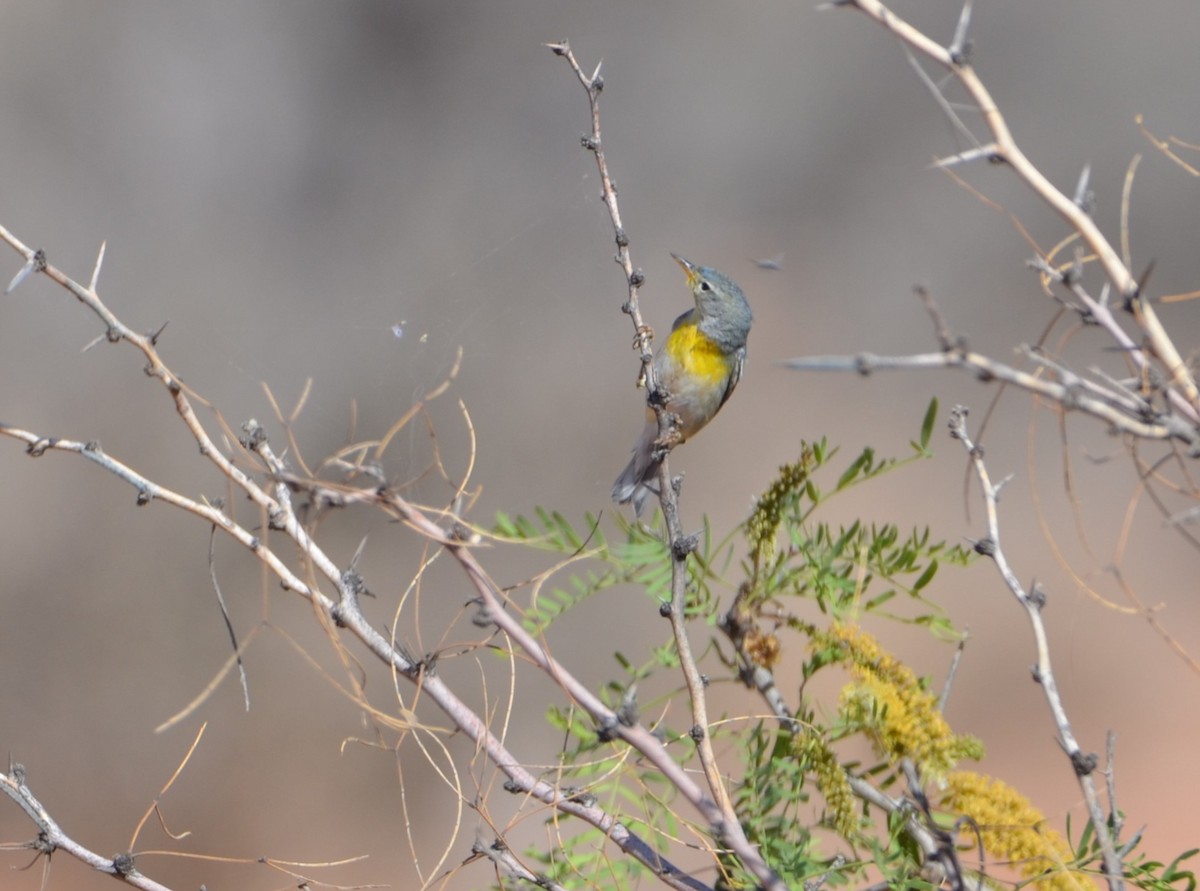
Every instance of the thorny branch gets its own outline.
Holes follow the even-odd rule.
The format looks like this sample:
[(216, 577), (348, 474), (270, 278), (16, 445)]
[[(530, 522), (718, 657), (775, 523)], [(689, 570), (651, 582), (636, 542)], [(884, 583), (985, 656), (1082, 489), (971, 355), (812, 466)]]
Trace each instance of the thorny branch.
[(1111, 891), (1123, 890), (1123, 868), (1096, 787), (1093, 775), (1098, 763), (1097, 755), (1083, 752), (1074, 736), (1053, 672), (1043, 612), (1047, 602), (1046, 592), (1037, 584), (1027, 591), (1008, 562), (1001, 545), (998, 504), (1000, 492), (1006, 480), (993, 483), (983, 458), (983, 451), (975, 445), (966, 427), (967, 408), (956, 405), (949, 422), (951, 437), (963, 443), (981, 486), (986, 512), (986, 536), (975, 544), (975, 551), (993, 561), (1005, 584), (1027, 613), (1034, 637), (1037, 659), (1033, 672), (1034, 679), (1042, 688), (1059, 734), (1059, 742), (1070, 761), (1083, 793), (1089, 817), (1103, 854), (1106, 876)]
[(38, 854), (48, 857), (56, 850), (62, 850), (96, 870), (120, 879), (132, 887), (150, 891), (171, 891), (167, 887), (141, 874), (135, 867), (132, 855), (124, 854), (109, 858), (88, 849), (65, 833), (27, 786), (24, 768), (19, 764), (11, 764), (7, 773), (0, 773), (0, 790), (19, 805), (38, 829), (37, 839), (29, 844), (29, 848)]
[[(103, 302), (96, 291), (100, 261), (86, 287), (48, 263), (43, 252), (32, 250), (0, 225), (0, 238), (22, 255), (31, 271), (41, 272), (68, 291), (104, 322), (107, 341), (132, 343), (146, 358), (146, 374), (163, 384), (205, 458), (262, 510), (271, 530), (281, 531), (296, 547), (314, 575), (306, 579), (292, 570), (265, 538), (250, 531), (218, 507), (192, 499), (161, 485), (104, 452), (98, 444), (51, 437), (0, 423), (0, 434), (23, 442), (33, 458), (54, 450), (77, 454), (97, 464), (135, 488), (141, 505), (159, 500), (197, 516), (250, 551), (290, 590), (311, 602), (328, 626), (344, 628), (381, 662), (415, 685), (510, 779), (509, 788), (597, 827), (625, 852), (644, 864), (667, 886), (684, 891), (704, 891), (708, 886), (691, 878), (610, 813), (592, 802), (569, 794), (530, 772), (490, 729), (485, 719), (465, 704), (440, 676), (430, 672), (372, 626), (358, 605), (359, 587), (320, 547), (295, 512), (291, 496), (292, 489), (317, 489), (315, 482), (295, 479), (270, 447), (265, 431), (255, 421), (247, 424), (239, 445), (259, 459), (269, 481), (264, 485), (241, 469), (220, 450), (194, 411), (193, 402), (205, 403), (168, 368), (157, 350), (157, 335), (141, 335), (126, 326)], [(356, 490), (332, 487), (324, 492), (326, 504), (347, 504), (358, 501), (384, 505), (410, 527), (451, 554), (470, 579), (493, 620), (545, 670), (576, 703), (586, 708), (599, 726), (615, 728), (614, 733), (656, 766), (713, 823), (722, 815), (644, 726), (624, 727), (600, 699), (543, 649), (505, 609), (505, 596), (476, 560), (469, 543), (456, 533), (457, 519), (451, 516), (446, 527), (382, 483)], [(136, 887), (155, 889), (163, 887), (140, 875), (132, 865), (98, 858), (61, 833), (27, 791), (9, 776), (1, 785), (26, 810), (48, 840), (44, 854), (60, 848), (103, 871), (110, 872)], [(337, 595), (325, 594), (320, 584), (331, 585)], [(745, 845), (749, 860), (757, 853)]]
[[(667, 460), (663, 460), (659, 474), (659, 494), (672, 560), (672, 599), (663, 611), (669, 619), (692, 710), (692, 736), (711, 796), (694, 803), (708, 819), (715, 837), (728, 846), (768, 889), (783, 889), (782, 880), (748, 841), (729, 796), (712, 745), (707, 710), (706, 682), (696, 663), (686, 626), (688, 556), (695, 547), (694, 539), (684, 535), (678, 509), (678, 482), (671, 479)], [(618, 248), (616, 259), (625, 274), (629, 297), (622, 309), (630, 315), (635, 328), (635, 347), (640, 350), (641, 368), (640, 380), (645, 386), (659, 425), (659, 442), (669, 444), (677, 441), (677, 419), (670, 413), (653, 373), (650, 329), (642, 321), (637, 292), (645, 277), (633, 268), (629, 248), (629, 238), (621, 220), (615, 188), (611, 178), (603, 148), (598, 99), (604, 85), (598, 66), (590, 77), (583, 72), (566, 40), (548, 46), (556, 55), (565, 58), (587, 93), (591, 113), (592, 131), (581, 142), (593, 154), (599, 169), (604, 203), (609, 212)]]
[[(1078, 276), (1082, 263), (1077, 261), (1061, 269), (1052, 268), (1043, 256), (1033, 262), (1048, 280), (1066, 288), (1080, 303), (1078, 310), (1086, 322), (1101, 325), (1111, 334), (1143, 378), (1161, 377), (1166, 400), (1177, 417), (1169, 435), (1183, 439), (1195, 449), (1200, 425), (1200, 393), (1192, 371), (1161, 324), (1150, 298), (1144, 292), (1144, 278), (1140, 283), (1090, 214), (1086, 176), (1081, 176), (1074, 199), (1055, 187), (1023, 153), (993, 98), (968, 60), (970, 3), (964, 5), (951, 47), (940, 45), (877, 0), (837, 0), (832, 5), (854, 7), (896, 35), (910, 51), (947, 71), (968, 94), (988, 133), (988, 140), (978, 138), (922, 70), (923, 78), (958, 131), (967, 135), (974, 145), (961, 154), (937, 162), (941, 168), (981, 159), (1004, 163), (1077, 233), (1091, 255), (1102, 267), (1110, 287), (1119, 299), (1119, 308), (1130, 314), (1141, 332), (1144, 346), (1129, 337), (1114, 317), (1106, 295), (1096, 300), (1083, 288)], [(1160, 424), (1162, 411), (1154, 410), (1145, 420)], [(1151, 374), (1152, 359), (1160, 369)], [(1190, 434), (1183, 434), (1184, 427), (1192, 428)]]

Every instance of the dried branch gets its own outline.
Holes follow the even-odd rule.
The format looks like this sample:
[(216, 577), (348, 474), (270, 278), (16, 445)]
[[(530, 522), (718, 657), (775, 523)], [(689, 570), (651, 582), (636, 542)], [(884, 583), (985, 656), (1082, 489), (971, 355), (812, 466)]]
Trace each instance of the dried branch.
[(1088, 212), (1087, 203), (1074, 200), (1055, 187), (1025, 155), (1017, 143), (997, 105), (963, 52), (970, 2), (965, 4), (952, 47), (944, 47), (898, 16), (878, 0), (842, 0), (834, 5), (854, 7), (900, 38), (909, 49), (947, 71), (970, 96), (990, 135), (991, 140), (973, 139), (974, 147), (987, 144), (987, 153), (972, 149), (972, 156), (1003, 162), (1079, 235), (1102, 267), (1115, 292), (1121, 297), (1123, 308), (1130, 312), (1145, 337), (1148, 350), (1165, 372), (1173, 402), (1195, 423), (1200, 421), (1200, 392), (1191, 370), (1161, 324), (1153, 307), (1132, 272)]
[(813, 356), (786, 360), (780, 363), (783, 367), (807, 371), (850, 371), (865, 375), (882, 370), (924, 370), (944, 368), (957, 368), (972, 373), (985, 382), (996, 381), (1011, 384), (1057, 404), (1065, 411), (1078, 411), (1106, 422), (1111, 430), (1150, 440), (1179, 440), (1192, 449), (1200, 448), (1200, 431), (1176, 415), (1161, 415), (1141, 396), (1127, 389), (1103, 385), (1075, 374), (1027, 348), (1030, 357), (1043, 362), (1043, 373), (1032, 373), (1009, 366), (981, 354), (956, 347), (941, 352), (899, 356), (880, 356), (866, 352), (851, 356)]
[(1026, 612), (1033, 632), (1037, 658), (1032, 677), (1042, 688), (1058, 732), (1059, 742), (1068, 757), (1081, 788), (1097, 840), (1103, 853), (1106, 876), (1110, 891), (1123, 890), (1123, 867), (1104, 813), (1093, 776), (1098, 760), (1096, 754), (1083, 752), (1075, 738), (1054, 676), (1045, 624), (1042, 613), (1047, 601), (1046, 592), (1036, 583), (1028, 592), (1017, 578), (1001, 547), (998, 505), (1000, 491), (1007, 479), (994, 484), (984, 462), (982, 449), (977, 448), (966, 428), (967, 408), (958, 405), (952, 412), (950, 423), (951, 436), (962, 443), (967, 452), (980, 484), (984, 500), (987, 532), (984, 538), (975, 543), (975, 551), (993, 561), (1005, 584)]
[[(0, 236), (39, 271), (67, 290), (104, 322), (109, 342), (129, 342), (147, 358), (146, 373), (161, 383), (172, 398), (179, 415), (199, 445), (201, 454), (265, 513), (270, 530), (280, 531), (295, 545), (313, 576), (307, 579), (291, 569), (272, 546), (212, 504), (198, 502), (160, 484), (104, 452), (98, 444), (47, 436), (0, 423), (0, 434), (24, 442), (32, 458), (56, 450), (82, 456), (128, 483), (138, 492), (138, 503), (164, 502), (199, 517), (256, 556), (287, 589), (310, 601), (327, 627), (343, 627), (384, 664), (415, 685), (509, 778), (508, 789), (534, 798), (600, 830), (628, 854), (647, 866), (665, 884), (680, 891), (707, 891), (707, 886), (688, 876), (605, 809), (566, 793), (528, 771), (490, 730), (486, 720), (465, 704), (423, 661), (411, 657), (372, 626), (358, 606), (361, 585), (326, 554), (297, 515), (292, 503), (292, 489), (305, 489), (319, 495), (327, 506), (360, 502), (384, 505), (407, 525), (454, 556), (490, 605), (491, 614), (557, 680), (574, 700), (585, 704), (601, 726), (616, 724), (616, 717), (597, 697), (554, 660), (513, 621), (503, 606), (504, 595), (477, 562), (467, 542), (457, 536), (458, 520), (451, 515), (448, 529), (373, 478), (364, 489), (320, 488), (315, 481), (291, 478), (283, 462), (271, 451), (265, 430), (255, 421), (248, 422), (239, 443), (247, 456), (259, 458), (268, 483), (260, 484), (220, 450), (195, 413), (193, 401), (207, 404), (176, 377), (157, 351), (157, 335), (140, 335), (129, 328), (102, 302), (94, 286), (84, 287), (45, 261), (45, 253), (30, 249), (1, 226)], [(621, 728), (618, 735), (658, 766), (714, 825), (720, 823), (723, 815), (644, 727)], [(97, 857), (61, 833), (31, 796), (9, 777), (6, 789), (44, 833), (49, 826), (53, 845), (106, 872), (136, 877), (140, 888), (162, 887), (139, 875), (131, 864)], [(741, 852), (750, 863), (758, 855), (742, 838)], [(329, 584), (338, 594), (334, 598), (323, 592), (318, 583)]]
[[(692, 652), (686, 626), (687, 587), (687, 557), (696, 547), (696, 538), (684, 535), (678, 509), (678, 480), (672, 480), (665, 457), (659, 471), (659, 494), (672, 560), (671, 602), (662, 609), (671, 626), (691, 706), (693, 724), (690, 733), (712, 797), (695, 803), (708, 818), (714, 835), (732, 849), (768, 889), (782, 889), (782, 881), (747, 840), (728, 793), (712, 746), (707, 710), (706, 684)], [(623, 224), (603, 148), (598, 98), (604, 85), (597, 68), (590, 77), (584, 73), (566, 40), (547, 46), (557, 55), (564, 57), (587, 92), (593, 130), (581, 142), (596, 158), (602, 186), (602, 196), (613, 226), (618, 250), (616, 260), (625, 273), (629, 297), (621, 309), (630, 315), (635, 328), (635, 347), (640, 351), (641, 369), (639, 380), (646, 389), (659, 426), (659, 441), (668, 446), (678, 441), (677, 420), (666, 407), (667, 403), (653, 374), (652, 331), (641, 318), (637, 292), (645, 277), (632, 266), (628, 236)]]

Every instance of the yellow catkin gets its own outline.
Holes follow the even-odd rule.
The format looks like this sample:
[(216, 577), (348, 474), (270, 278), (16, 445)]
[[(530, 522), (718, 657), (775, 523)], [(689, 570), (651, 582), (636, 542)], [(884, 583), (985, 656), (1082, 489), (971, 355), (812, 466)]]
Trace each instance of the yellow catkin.
[(802, 732), (793, 739), (793, 750), (805, 763), (815, 778), (819, 789), (826, 803), (826, 820), (833, 829), (843, 836), (850, 836), (857, 826), (856, 811), (856, 800), (851, 789), (848, 776), (824, 738), (810, 729)]
[(846, 651), (854, 681), (843, 689), (841, 700), (842, 715), (849, 725), (861, 727), (874, 744), (879, 755), (894, 763), (903, 758), (910, 758), (928, 778), (936, 779), (946, 774), (962, 758), (982, 757), (982, 745), (975, 737), (955, 735), (938, 709), (936, 698), (926, 690), (908, 667), (887, 653), (869, 633), (854, 625), (837, 625), (827, 633), (827, 639)]
[(810, 446), (804, 446), (798, 461), (780, 467), (777, 477), (758, 499), (754, 510), (745, 527), (751, 550), (752, 562), (756, 572), (760, 571), (774, 556), (776, 534), (782, 522), (785, 509), (791, 497), (803, 489), (815, 459)]
[[(1071, 850), (1060, 834), (1045, 826), (1045, 817), (1022, 795), (1000, 780), (968, 771), (956, 771), (947, 775), (942, 805), (949, 810), (972, 819), (978, 828), (984, 847), (992, 856), (1007, 860), (1027, 878), (1036, 879), (1035, 886), (1044, 891), (1094, 891), (1096, 885), (1088, 875), (1065, 867), (1074, 858)], [(961, 837), (966, 838), (972, 830), (964, 827)]]

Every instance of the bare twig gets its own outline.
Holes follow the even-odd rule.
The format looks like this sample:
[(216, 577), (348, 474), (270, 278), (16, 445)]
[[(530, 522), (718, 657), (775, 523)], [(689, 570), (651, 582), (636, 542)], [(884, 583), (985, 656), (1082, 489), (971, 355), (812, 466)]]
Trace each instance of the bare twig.
[(1001, 547), (998, 502), (1002, 483), (994, 484), (983, 460), (983, 452), (974, 443), (966, 427), (967, 409), (958, 405), (952, 412), (950, 423), (951, 436), (962, 443), (968, 454), (983, 493), (987, 529), (985, 537), (975, 543), (975, 550), (993, 561), (1007, 587), (1025, 610), (1033, 633), (1037, 657), (1033, 673), (1034, 679), (1042, 688), (1058, 732), (1059, 741), (1070, 761), (1084, 796), (1089, 817), (1103, 854), (1107, 881), (1111, 891), (1123, 889), (1123, 866), (1116, 850), (1097, 791), (1093, 774), (1097, 765), (1097, 755), (1083, 752), (1075, 738), (1054, 676), (1043, 613), (1047, 600), (1046, 592), (1037, 583), (1028, 592), (1017, 578)]
[(135, 868), (133, 855), (126, 853), (109, 859), (83, 846), (65, 833), (27, 786), (24, 768), (18, 764), (11, 764), (8, 773), (0, 773), (0, 789), (20, 807), (38, 828), (38, 838), (28, 845), (41, 856), (50, 857), (56, 850), (61, 850), (97, 871), (108, 874), (130, 886), (148, 891), (171, 891), (168, 887), (149, 878)]
[(1078, 411), (1104, 421), (1115, 431), (1150, 440), (1178, 440), (1194, 448), (1200, 441), (1200, 432), (1176, 415), (1141, 417), (1144, 401), (1127, 391), (1101, 387), (1094, 382), (1065, 372), (1063, 379), (1056, 381), (1006, 365), (984, 355), (965, 350), (953, 349), (947, 351), (903, 356), (881, 356), (866, 352), (851, 356), (809, 356), (781, 362), (784, 367), (809, 371), (852, 371), (864, 375), (883, 370), (924, 370), (944, 368), (958, 368), (975, 374), (982, 380), (1009, 383), (1054, 402), (1066, 410)]
[[(910, 24), (878, 0), (846, 0), (837, 6), (853, 6), (897, 36), (908, 48), (944, 69), (955, 78), (971, 98), (981, 116), (994, 144), (993, 160), (1005, 161), (1026, 184), (1080, 236), (1102, 266), (1107, 277), (1145, 335), (1150, 353), (1156, 357), (1192, 420), (1200, 419), (1200, 392), (1192, 373), (1158, 319), (1130, 269), (1093, 219), (1085, 203), (1073, 200), (1053, 185), (1025, 155), (1016, 141), (991, 95), (965, 57), (960, 41), (966, 30), (965, 22), (969, 19), (969, 3), (964, 9), (953, 46), (944, 47)], [(959, 122), (958, 114), (951, 114), (951, 121)], [(974, 139), (975, 146), (985, 141)]]
[[(161, 383), (175, 403), (178, 414), (200, 446), (200, 452), (237, 488), (264, 512), (270, 529), (281, 531), (296, 546), (313, 576), (308, 579), (293, 571), (264, 538), (250, 531), (214, 505), (194, 500), (160, 484), (104, 452), (98, 444), (46, 436), (6, 424), (0, 426), (0, 434), (25, 442), (31, 457), (58, 450), (87, 458), (135, 488), (139, 504), (162, 502), (191, 513), (238, 542), (265, 565), (287, 589), (309, 600), (328, 627), (345, 627), (380, 661), (420, 688), (482, 752), (508, 776), (513, 788), (601, 830), (628, 855), (645, 864), (664, 884), (680, 891), (705, 891), (707, 886), (688, 876), (611, 814), (592, 803), (583, 803), (529, 772), (490, 730), (485, 719), (468, 707), (438, 675), (426, 671), (423, 662), (411, 658), (373, 627), (358, 607), (359, 586), (319, 546), (292, 507), (290, 486), (302, 487), (304, 481), (288, 479), (287, 468), (272, 452), (264, 429), (254, 421), (247, 423), (240, 443), (249, 455), (257, 456), (272, 480), (266, 487), (245, 472), (220, 450), (195, 413), (192, 401), (204, 402), (178, 379), (159, 355), (154, 336), (137, 334), (121, 322), (93, 290), (76, 283), (0, 226), (0, 236), (25, 257), (38, 256), (40, 271), (71, 293), (104, 322), (109, 342), (129, 341), (147, 358), (146, 373)], [(468, 544), (382, 485), (372, 481), (362, 490), (323, 489), (331, 504), (358, 502), (384, 504), (430, 541), (447, 548), (481, 590), (488, 590), (493, 615), (503, 618), (502, 595), (475, 559)], [(621, 736), (668, 775), (711, 822), (720, 822), (722, 814), (645, 728), (622, 728)], [(616, 720), (599, 699), (548, 657), (527, 634), (520, 641), (529, 645), (570, 695), (589, 704), (597, 720)], [(41, 829), (52, 825), (55, 845), (106, 871), (113, 872), (133, 865), (99, 859), (62, 835), (52, 823), (45, 825), (38, 807), (22, 805)], [(738, 854), (752, 863), (758, 853), (743, 838)], [(338, 592), (334, 598), (320, 590), (318, 579)], [(30, 802), (12, 782), (14, 800)], [(161, 888), (148, 879), (136, 887)]]
[[(671, 479), (668, 463), (664, 458), (659, 469), (659, 493), (672, 559), (671, 604), (664, 610), (669, 618), (691, 706), (693, 724), (690, 733), (715, 806), (710, 822), (714, 835), (734, 851), (767, 888), (783, 888), (782, 881), (747, 841), (731, 801), (712, 746), (707, 713), (706, 683), (692, 652), (686, 626), (687, 584), (687, 558), (696, 546), (695, 540), (683, 534), (675, 482)], [(566, 41), (547, 45), (555, 54), (565, 58), (586, 90), (591, 111), (592, 131), (581, 142), (595, 157), (601, 179), (603, 200), (611, 219), (618, 248), (616, 259), (625, 274), (629, 299), (621, 309), (631, 316), (635, 329), (635, 346), (640, 352), (641, 366), (640, 381), (644, 383), (659, 425), (659, 441), (667, 444), (677, 441), (676, 419), (668, 409), (653, 372), (650, 328), (643, 323), (638, 303), (638, 288), (645, 279), (631, 264), (628, 236), (622, 222), (603, 147), (599, 109), (599, 96), (604, 84), (597, 69), (590, 77), (585, 74)]]

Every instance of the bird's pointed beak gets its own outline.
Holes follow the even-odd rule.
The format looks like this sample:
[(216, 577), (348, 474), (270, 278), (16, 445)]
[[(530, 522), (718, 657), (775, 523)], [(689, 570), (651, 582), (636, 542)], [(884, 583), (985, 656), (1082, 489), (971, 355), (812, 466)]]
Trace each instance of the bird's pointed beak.
[(676, 261), (686, 274), (689, 286), (693, 286), (699, 278), (698, 268), (692, 263), (686, 259), (672, 252), (671, 256)]

